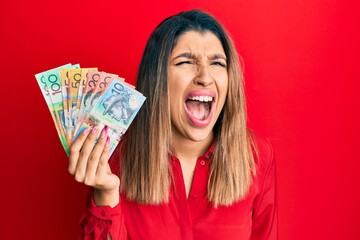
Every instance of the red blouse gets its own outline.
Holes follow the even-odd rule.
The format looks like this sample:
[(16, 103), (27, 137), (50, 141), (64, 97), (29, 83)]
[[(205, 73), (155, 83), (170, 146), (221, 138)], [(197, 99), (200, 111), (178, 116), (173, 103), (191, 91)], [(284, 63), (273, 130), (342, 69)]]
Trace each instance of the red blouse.
[(271, 145), (264, 139), (256, 138), (260, 159), (256, 159), (257, 167), (257, 172), (247, 197), (227, 207), (221, 206), (215, 208), (206, 200), (210, 161), (209, 157), (213, 150), (213, 146), (202, 156), (198, 158), (194, 173), (193, 182), (189, 196), (187, 199), (180, 163), (176, 157), (172, 156), (171, 160), (176, 188), (172, 186), (168, 203), (159, 205), (147, 205), (128, 200), (124, 195), (120, 193), (120, 203), (113, 208), (106, 206), (97, 207), (91, 196), (80, 222), (83, 228), (81, 239), (107, 239), (107, 234), (111, 234), (113, 240), (135, 239), (178, 240), (198, 239), (215, 240), (224, 239), (229, 240), (233, 239), (242, 240), (277, 240), (277, 218), (275, 165)]

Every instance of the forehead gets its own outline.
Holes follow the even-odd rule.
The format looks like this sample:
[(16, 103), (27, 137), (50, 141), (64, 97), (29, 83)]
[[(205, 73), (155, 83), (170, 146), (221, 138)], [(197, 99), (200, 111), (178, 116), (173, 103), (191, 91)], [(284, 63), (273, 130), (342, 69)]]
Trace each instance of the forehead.
[(174, 46), (172, 51), (172, 55), (181, 52), (185, 51), (189, 51), (195, 53), (199, 52), (200, 53), (208, 52), (211, 53), (221, 53), (225, 54), (223, 47), (220, 40), (215, 34), (210, 31), (199, 32), (199, 31), (192, 30), (182, 33), (178, 38)]

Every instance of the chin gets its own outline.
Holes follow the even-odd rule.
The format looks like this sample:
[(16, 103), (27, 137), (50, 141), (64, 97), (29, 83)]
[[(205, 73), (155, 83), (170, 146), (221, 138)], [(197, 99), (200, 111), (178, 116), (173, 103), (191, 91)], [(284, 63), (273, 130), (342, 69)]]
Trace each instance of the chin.
[(193, 141), (195, 142), (199, 142), (208, 140), (213, 138), (213, 132), (211, 128), (211, 130), (201, 129), (194, 129), (196, 130), (191, 130), (191, 132), (187, 134), (188, 138)]

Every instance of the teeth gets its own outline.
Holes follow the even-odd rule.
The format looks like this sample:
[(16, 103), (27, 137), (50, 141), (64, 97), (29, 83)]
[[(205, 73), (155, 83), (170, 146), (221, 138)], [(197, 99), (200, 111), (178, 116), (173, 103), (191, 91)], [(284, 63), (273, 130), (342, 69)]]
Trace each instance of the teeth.
[(191, 100), (194, 100), (202, 102), (211, 102), (213, 99), (213, 97), (209, 96), (196, 96), (188, 98)]

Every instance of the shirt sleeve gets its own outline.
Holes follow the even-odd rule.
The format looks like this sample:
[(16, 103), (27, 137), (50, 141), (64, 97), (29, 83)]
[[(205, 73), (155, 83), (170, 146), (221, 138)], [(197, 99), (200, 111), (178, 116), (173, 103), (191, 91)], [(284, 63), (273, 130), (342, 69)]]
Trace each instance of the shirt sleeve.
[(82, 232), (80, 238), (82, 240), (107, 240), (110, 233), (112, 240), (123, 240), (127, 239), (127, 233), (124, 221), (124, 216), (122, 212), (121, 205), (120, 203), (114, 207), (106, 206), (96, 206), (93, 197), (93, 192), (92, 189), (89, 193), (88, 201), (81, 217), (80, 224), (82, 228)]
[(275, 161), (273, 155), (273, 151), (271, 146), (269, 142), (267, 142), (266, 147), (262, 148), (266, 150), (259, 149), (260, 161), (264, 166), (265, 171), (259, 171), (259, 177), (263, 179), (261, 186), (260, 184), (261, 189), (258, 195), (254, 200), (253, 221), (251, 240), (278, 240), (277, 221), (277, 205), (276, 182), (276, 170)]

